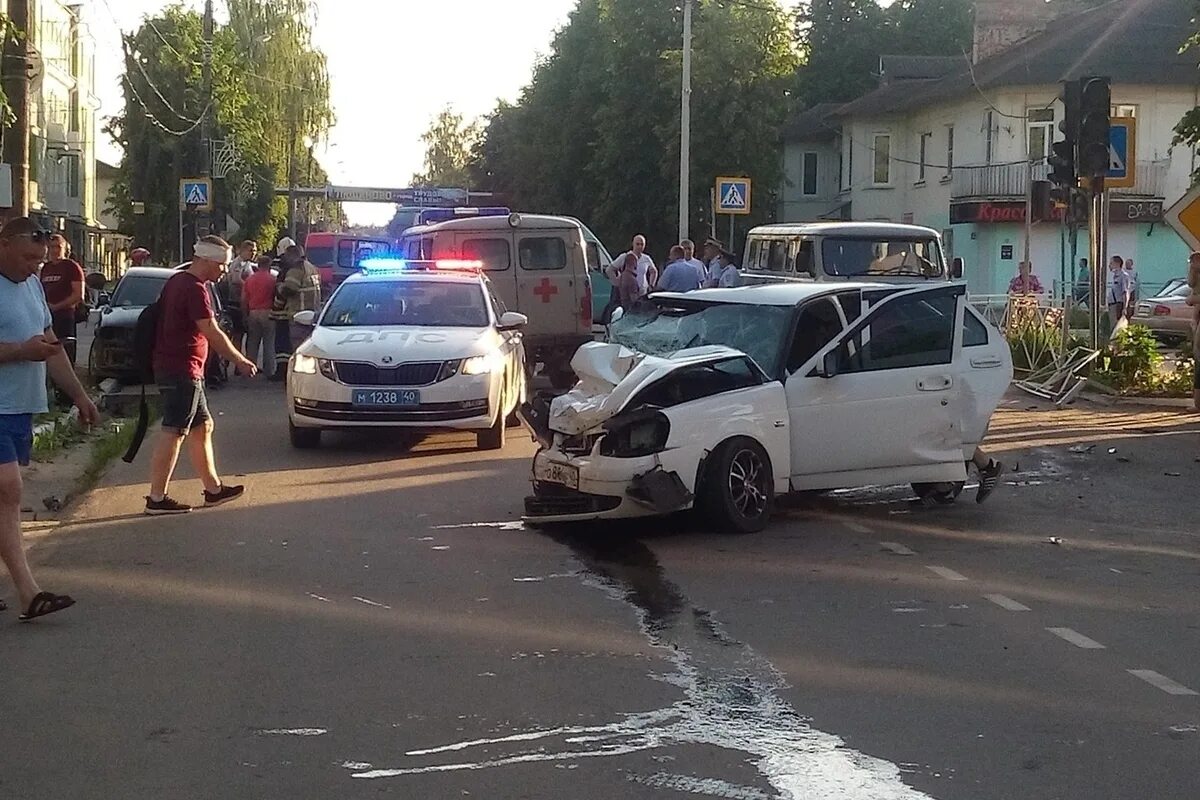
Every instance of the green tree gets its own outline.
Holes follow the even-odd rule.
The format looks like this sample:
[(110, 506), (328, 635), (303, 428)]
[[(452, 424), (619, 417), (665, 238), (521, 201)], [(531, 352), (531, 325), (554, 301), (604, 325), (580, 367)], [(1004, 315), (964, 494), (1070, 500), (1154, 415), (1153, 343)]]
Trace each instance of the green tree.
[(897, 0), (887, 10), (896, 35), (891, 39), (897, 49), (886, 51), (911, 55), (957, 55), (971, 52), (973, 43), (973, 11), (974, 3), (970, 0)]
[(413, 176), (412, 184), (416, 186), (468, 187), (470, 181), (469, 166), (473, 149), (481, 131), (478, 122), (466, 123), (462, 115), (447, 107), (439, 112), (421, 137), (426, 149), (423, 172)]
[(873, 88), (880, 54), (891, 44), (900, 45), (889, 33), (888, 15), (875, 0), (811, 0), (797, 11), (797, 37), (804, 63), (797, 75), (799, 101), (803, 107), (825, 102), (846, 102)]
[[(229, 0), (229, 22), (213, 32), (211, 107), (202, 78), (202, 20), (196, 12), (180, 4), (168, 7), (123, 37), (125, 110), (110, 121), (107, 132), (124, 151), (119, 177), (107, 202), (136, 241), (164, 259), (178, 249), (178, 179), (200, 173), (208, 158), (201, 137), (201, 114), (209, 113), (208, 132), (213, 139), (234, 142), (236, 156), (227, 177), (216, 180), (217, 222), (228, 212), (240, 222), (239, 236), (259, 239), (265, 245), (272, 245), (286, 223), (286, 201), (274, 195), (274, 185), (294, 179), (323, 184), (328, 180), (310, 150), (326, 137), (333, 121), (324, 56), (312, 44), (310, 32), (316, 20), (311, 5), (303, 0)], [(319, 208), (317, 214), (341, 222), (340, 207)], [(145, 213), (133, 214), (133, 201), (145, 203)]]

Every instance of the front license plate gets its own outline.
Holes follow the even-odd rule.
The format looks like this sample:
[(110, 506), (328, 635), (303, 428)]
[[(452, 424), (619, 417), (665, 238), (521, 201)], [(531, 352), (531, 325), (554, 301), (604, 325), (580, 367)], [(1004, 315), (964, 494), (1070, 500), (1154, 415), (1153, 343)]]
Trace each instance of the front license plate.
[(408, 389), (398, 390), (363, 389), (353, 389), (352, 406), (362, 408), (378, 408), (416, 406), (420, 404), (420, 391)]
[(545, 458), (536, 460), (534, 471), (535, 479), (541, 482), (547, 482), (559, 484), (572, 489), (578, 489), (579, 483), (579, 468), (573, 465), (558, 463)]

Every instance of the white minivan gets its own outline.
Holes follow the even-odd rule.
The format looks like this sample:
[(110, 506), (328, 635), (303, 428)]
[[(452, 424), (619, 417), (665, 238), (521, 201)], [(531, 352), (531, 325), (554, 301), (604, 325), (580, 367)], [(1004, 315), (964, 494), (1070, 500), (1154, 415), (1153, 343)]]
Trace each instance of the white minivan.
[(952, 275), (944, 256), (939, 235), (935, 230), (921, 226), (880, 222), (809, 222), (772, 224), (755, 227), (747, 234), (741, 271), (743, 284), (751, 284), (784, 280), (803, 281), (844, 281), (919, 282), (953, 280), (963, 276)]

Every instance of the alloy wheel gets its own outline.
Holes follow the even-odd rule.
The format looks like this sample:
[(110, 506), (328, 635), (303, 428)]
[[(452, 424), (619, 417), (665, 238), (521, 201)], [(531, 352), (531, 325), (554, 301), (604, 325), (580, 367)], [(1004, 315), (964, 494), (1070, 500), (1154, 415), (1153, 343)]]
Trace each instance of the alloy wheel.
[(768, 501), (768, 488), (766, 484), (766, 469), (759, 455), (751, 449), (745, 448), (738, 451), (730, 462), (728, 481), (729, 496), (738, 512), (744, 519), (754, 519), (763, 514), (766, 509)]

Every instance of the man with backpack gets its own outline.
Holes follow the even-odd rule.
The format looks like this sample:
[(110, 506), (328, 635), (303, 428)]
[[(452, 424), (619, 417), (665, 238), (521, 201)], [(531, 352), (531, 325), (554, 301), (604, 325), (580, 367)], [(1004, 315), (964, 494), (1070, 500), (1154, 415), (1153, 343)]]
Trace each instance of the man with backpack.
[(157, 302), (147, 310), (154, 326), (153, 372), (162, 400), (162, 429), (152, 453), (150, 492), (146, 499), (145, 513), (149, 515), (181, 514), (190, 512), (193, 507), (173, 500), (166, 492), (181, 450), (186, 441), (190, 459), (203, 484), (203, 507), (213, 507), (238, 498), (244, 493), (244, 487), (223, 485), (216, 470), (212, 444), (213, 421), (206, 403), (204, 372), (210, 346), (236, 366), (240, 374), (254, 376), (256, 365), (241, 354), (217, 324), (207, 283), (220, 280), (232, 256), (231, 246), (218, 236), (205, 236), (194, 245), (193, 259), (189, 267), (168, 279)]

